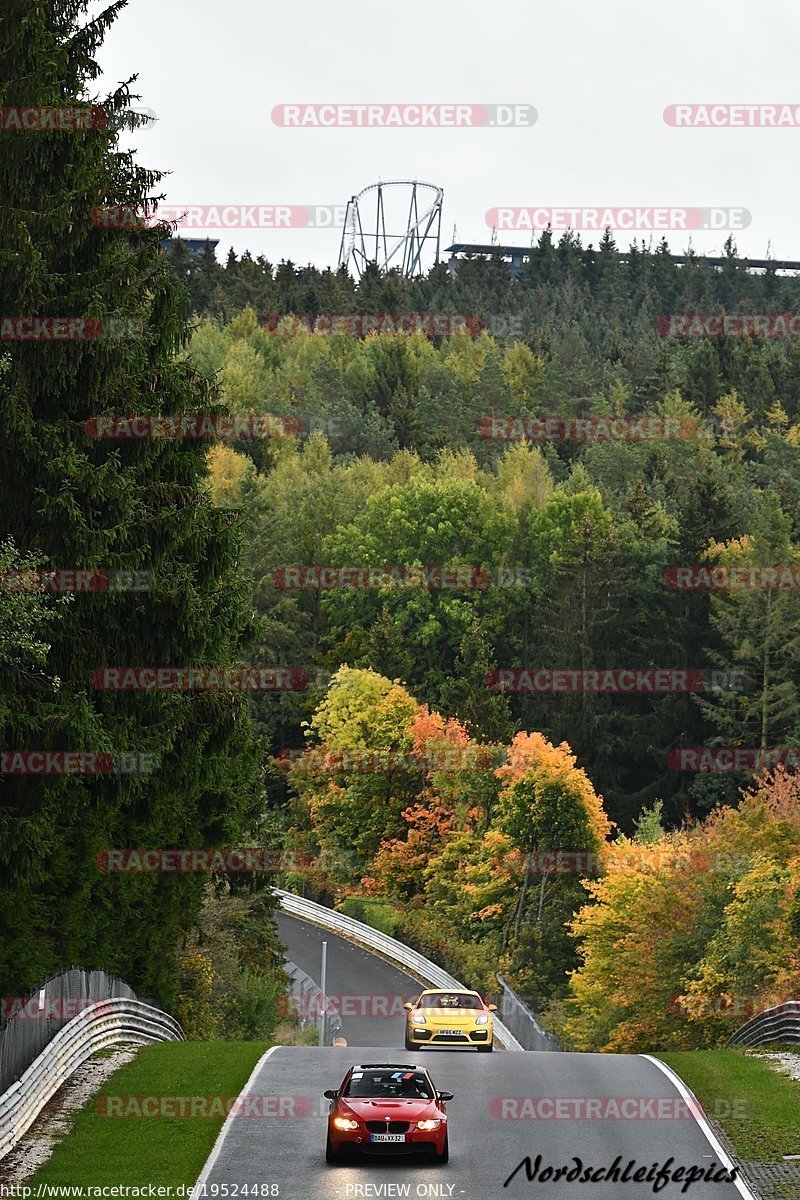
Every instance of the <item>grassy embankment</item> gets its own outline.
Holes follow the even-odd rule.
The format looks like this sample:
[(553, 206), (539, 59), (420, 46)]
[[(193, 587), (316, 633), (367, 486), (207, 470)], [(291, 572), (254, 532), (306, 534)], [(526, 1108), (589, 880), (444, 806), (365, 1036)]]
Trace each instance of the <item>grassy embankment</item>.
[(660, 1053), (656, 1056), (677, 1072), (695, 1094), (705, 1110), (722, 1127), (741, 1159), (765, 1163), (781, 1161), (784, 1155), (800, 1154), (800, 1081), (790, 1079), (773, 1070), (758, 1054), (729, 1049), (723, 1050)]
[[(115, 1072), (77, 1115), (70, 1133), (29, 1183), (77, 1185), (162, 1185), (174, 1187), (194, 1184), (213, 1146), (225, 1116), (221, 1102), (211, 1105), (211, 1098), (235, 1097), (242, 1090), (259, 1058), (269, 1046), (269, 1042), (166, 1042), (141, 1047), (135, 1059)], [(104, 1116), (108, 1109), (137, 1112), (144, 1097), (208, 1097), (208, 1109), (216, 1115), (195, 1117)], [(127, 1102), (118, 1098), (137, 1098)]]

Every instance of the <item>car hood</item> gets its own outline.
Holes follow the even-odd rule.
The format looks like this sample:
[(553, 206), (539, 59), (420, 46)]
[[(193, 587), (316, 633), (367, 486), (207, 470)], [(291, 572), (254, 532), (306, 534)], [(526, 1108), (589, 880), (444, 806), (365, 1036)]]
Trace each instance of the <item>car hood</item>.
[(364, 1099), (354, 1097), (341, 1099), (341, 1110), (349, 1109), (362, 1120), (380, 1120), (384, 1119), (413, 1121), (443, 1115), (434, 1100), (413, 1099), (409, 1100)]

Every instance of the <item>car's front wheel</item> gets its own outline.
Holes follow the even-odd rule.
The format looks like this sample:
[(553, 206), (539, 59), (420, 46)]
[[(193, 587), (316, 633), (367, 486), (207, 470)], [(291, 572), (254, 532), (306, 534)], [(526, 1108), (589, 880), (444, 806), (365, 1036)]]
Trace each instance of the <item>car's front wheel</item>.
[(479, 1044), (477, 1047), (477, 1051), (485, 1053), (492, 1052), (493, 1048), (493, 1042), (488, 1044)]
[(446, 1132), (445, 1137), (443, 1150), (441, 1154), (437, 1155), (437, 1163), (442, 1164), (442, 1165), (448, 1163), (449, 1159), (449, 1136)]
[(333, 1150), (329, 1131), (326, 1140), (325, 1156), (326, 1162), (330, 1164), (339, 1162), (339, 1158), (338, 1153)]

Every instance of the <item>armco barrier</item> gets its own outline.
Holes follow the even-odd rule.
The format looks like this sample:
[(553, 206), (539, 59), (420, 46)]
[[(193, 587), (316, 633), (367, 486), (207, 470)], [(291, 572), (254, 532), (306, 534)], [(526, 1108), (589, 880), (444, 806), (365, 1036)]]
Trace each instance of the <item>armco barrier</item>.
[(125, 981), (102, 970), (89, 970), (76, 966), (67, 966), (40, 982), (27, 996), (3, 997), (0, 1003), (0, 1096), (16, 1081), (43, 1051), (55, 1035), (67, 1022), (92, 1003), (112, 998), (141, 999)]
[(167, 1014), (140, 1001), (127, 998), (111, 998), (91, 1004), (58, 1031), (42, 1052), (0, 1098), (0, 1160), (14, 1147), (52, 1097), (80, 1065), (99, 1050), (120, 1043), (140, 1043), (186, 1040), (179, 1023)]
[(800, 1045), (800, 1001), (793, 1000), (765, 1010), (741, 1026), (728, 1040), (727, 1046), (739, 1045), (750, 1046), (762, 1045), (769, 1042), (782, 1042)]
[[(317, 1017), (307, 1017), (305, 1001), (306, 997), (313, 997), (315, 1004), (321, 1000), (321, 990), (316, 982), (294, 963), (287, 961), (284, 968), (292, 980), (292, 992), (289, 999), (297, 997), (301, 999), (299, 1022), (301, 1028), (311, 1025), (317, 1026)], [(327, 999), (325, 1006), (322, 1045), (332, 1045), (335, 1037), (340, 1033), (342, 1028), (341, 1015), (333, 1002)]]
[(518, 1039), (525, 1049), (535, 1051), (560, 1051), (561, 1047), (558, 1038), (542, 1029), (534, 1016), (522, 999), (505, 979), (498, 973), (497, 978), (501, 988), (499, 1010), (504, 1023)]
[[(407, 968), (417, 976), (435, 987), (465, 990), (464, 985), (447, 973), (437, 965), (390, 936), (386, 935), (364, 923), (309, 900), (279, 889), (274, 889), (281, 906), (288, 913), (350, 938), (395, 963)], [(510, 1032), (502, 1022), (494, 1018), (494, 1032), (498, 1043), (508, 1050), (524, 1050), (524, 1046)]]

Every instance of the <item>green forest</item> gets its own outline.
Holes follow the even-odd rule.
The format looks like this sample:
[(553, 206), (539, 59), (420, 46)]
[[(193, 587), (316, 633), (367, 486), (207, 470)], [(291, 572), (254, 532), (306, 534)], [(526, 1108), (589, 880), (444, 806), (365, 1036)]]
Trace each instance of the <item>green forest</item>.
[[(567, 238), (554, 261), (571, 263), (559, 285), (503, 280), (502, 304), (521, 309), (545, 297), (550, 315), (529, 338), (321, 335), (284, 315), (277, 323), (249, 306), (229, 320), (198, 312), (189, 355), (201, 373), (219, 380), (227, 412), (279, 416), (277, 437), (218, 445), (208, 454), (213, 502), (238, 514), (264, 654), (309, 671), (309, 689), (256, 701), (256, 721), (277, 761), (268, 784), (275, 835), (318, 865), (288, 883), (358, 913), (359, 897), (382, 897), (394, 915), (396, 934), (486, 988), (499, 966), (570, 1045), (597, 1050), (713, 1043), (766, 1003), (791, 995), (789, 955), (797, 902), (786, 878), (777, 886), (770, 870), (788, 871), (798, 845), (793, 808), (785, 846), (757, 848), (751, 837), (701, 871), (697, 897), (688, 891), (684, 839), (690, 839), (689, 863), (708, 862), (696, 848), (754, 785), (752, 771), (675, 769), (679, 748), (752, 747), (792, 760), (798, 734), (797, 685), (798, 424), (790, 389), (797, 344), (731, 338), (692, 345), (656, 334), (659, 313), (698, 306), (684, 271), (705, 279), (702, 304), (717, 312), (732, 283), (726, 269), (672, 267), (673, 290), (660, 299), (654, 287), (661, 253), (647, 260), (649, 322), (635, 318), (629, 262), (614, 261), (617, 304)], [(685, 670), (702, 677), (702, 686), (669, 694), (504, 693), (491, 683), (504, 668)], [(768, 964), (714, 974), (707, 930), (737, 918), (739, 890), (785, 925)], [(548, 418), (649, 418), (650, 428), (680, 430), (673, 437), (525, 440), (526, 421), (502, 425), (516, 437), (486, 438), (487, 418)], [(560, 811), (570, 794), (536, 783), (536, 770), (513, 789), (507, 774), (519, 739), (533, 738), (590, 789), (589, 818)], [(447, 291), (441, 311), (488, 311), (499, 264), (474, 260), (438, 280)], [(680, 589), (674, 585), (680, 565), (732, 572), (784, 567), (787, 586)], [(537, 866), (537, 851), (604, 851), (614, 844), (615, 873), (586, 883)], [(397, 567), (479, 570), (487, 586), (404, 586)], [(730, 249), (737, 311), (767, 311), (770, 279), (748, 274)], [(282, 264), (268, 282), (278, 314), (304, 279), (322, 289), (326, 277)], [(662, 887), (675, 889), (696, 929), (664, 940)], [(623, 944), (629, 976), (617, 1000), (594, 976), (605, 956), (616, 964)], [(424, 311), (410, 284), (383, 280), (385, 311), (402, 311), (396, 293), (406, 287), (406, 311)], [(760, 813), (791, 779), (781, 768), (748, 803)], [(216, 267), (215, 306), (251, 262)], [(650, 964), (651, 991), (642, 981), (642, 949), (656, 940), (671, 959)], [(559, 293), (571, 281), (581, 319), (558, 319)], [(523, 823), (509, 824), (508, 797), (523, 790), (529, 807)], [(386, 586), (360, 586), (356, 569), (385, 568)], [(626, 332), (626, 352), (591, 332), (603, 325)], [(790, 307), (794, 279), (775, 279), (778, 311)], [(362, 292), (352, 288), (330, 312), (354, 311)], [(473, 747), (473, 758), (448, 760), (449, 741)], [(599, 950), (604, 916), (616, 939)]]
[[(102, 102), (115, 119), (78, 137), (45, 131), (34, 139), (0, 129), (0, 290), (7, 313), (86, 319), (129, 334), (63, 341), (5, 339), (0, 344), (0, 569), (4, 581), (42, 570), (145, 572), (146, 589), (82, 594), (0, 586), (0, 707), (4, 749), (152, 754), (153, 773), (0, 775), (0, 991), (17, 995), (69, 963), (113, 972), (178, 1015), (190, 1036), (269, 1037), (285, 990), (269, 874), (108, 874), (97, 865), (109, 848), (262, 846), (297, 856), (277, 882), (358, 913), (379, 910), (397, 934), (473, 986), (492, 991), (500, 969), (570, 1048), (624, 1051), (719, 1044), (752, 1011), (790, 996), (800, 981), (800, 818), (798, 811), (800, 604), (800, 343), (789, 337), (665, 337), (662, 317), (677, 313), (793, 313), (800, 297), (797, 277), (749, 270), (730, 241), (719, 269), (695, 255), (678, 265), (667, 245), (619, 247), (608, 232), (595, 247), (544, 233), (516, 280), (498, 258), (437, 265), (416, 281), (368, 270), (362, 277), (244, 256), (191, 255), (169, 227), (100, 228), (91, 216), (98, 204), (153, 210), (161, 179), (119, 148), (118, 129), (137, 126), (128, 83)], [(89, 102), (98, 70), (93, 57), (118, 6), (77, 29), (78, 3), (37, 8), (10, 0), (26, 37), (0, 46), (2, 104)], [(287, 668), (308, 686), (282, 691), (100, 691), (92, 681), (102, 668)], [(619, 672), (684, 672), (700, 685), (664, 693), (503, 690), (503, 672)], [(97, 437), (98, 417), (267, 417), (260, 437)], [(309, 333), (304, 315), (466, 314), (468, 328), (447, 338), (419, 333)], [(676, 770), (676, 751), (737, 747), (766, 757), (756, 770)], [(772, 584), (679, 588), (679, 568), (696, 568)], [(607, 432), (573, 439), (533, 434), (547, 418)], [(325, 570), (368, 572), (369, 586), (320, 586)], [(594, 865), (561, 869), (559, 853)]]

